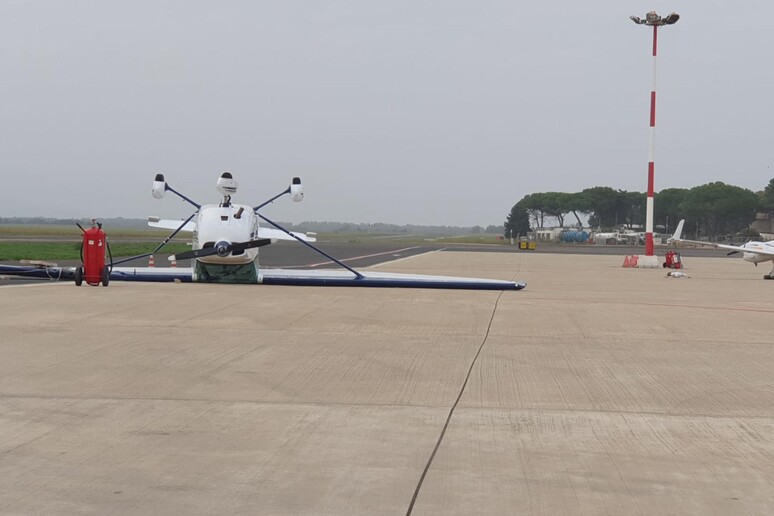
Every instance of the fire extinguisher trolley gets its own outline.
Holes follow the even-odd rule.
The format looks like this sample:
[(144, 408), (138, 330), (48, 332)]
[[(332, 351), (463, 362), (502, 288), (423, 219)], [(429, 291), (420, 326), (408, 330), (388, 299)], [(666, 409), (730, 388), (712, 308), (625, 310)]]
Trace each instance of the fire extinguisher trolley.
[[(83, 239), (81, 247), (81, 257), (82, 265), (76, 268), (74, 276), (75, 283), (78, 287), (85, 281), (88, 285), (97, 286), (101, 283), (103, 286), (107, 287), (109, 283), (110, 271), (112, 268), (112, 257), (106, 235), (102, 229), (102, 224), (92, 219), (92, 224), (90, 229), (84, 229), (79, 223), (78, 226), (83, 232)], [(110, 256), (110, 264), (108, 267), (105, 263), (106, 251)]]
[(670, 250), (665, 253), (665, 262), (662, 264), (663, 268), (679, 269), (683, 268), (680, 253)]

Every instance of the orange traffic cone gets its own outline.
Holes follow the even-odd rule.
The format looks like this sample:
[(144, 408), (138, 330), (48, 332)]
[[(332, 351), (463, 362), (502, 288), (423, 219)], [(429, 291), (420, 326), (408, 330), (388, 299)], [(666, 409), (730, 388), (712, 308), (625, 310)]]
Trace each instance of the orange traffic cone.
[(637, 255), (632, 255), (631, 257), (630, 266), (633, 268), (637, 268), (638, 266), (638, 260), (639, 256)]
[(155, 267), (155, 263), (154, 256), (152, 255), (150, 255), (148, 265), (148, 267)]
[(631, 267), (631, 264), (629, 259), (629, 255), (626, 255), (622, 267), (627, 268)]
[(171, 260), (171, 267), (175, 268), (177, 267), (177, 263), (176, 258), (173, 257)]

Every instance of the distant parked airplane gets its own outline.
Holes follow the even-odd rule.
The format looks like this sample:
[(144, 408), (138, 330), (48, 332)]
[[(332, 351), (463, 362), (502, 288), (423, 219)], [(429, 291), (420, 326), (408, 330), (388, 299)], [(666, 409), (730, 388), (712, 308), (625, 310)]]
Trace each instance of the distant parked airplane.
[[(674, 234), (669, 240), (669, 242), (689, 243), (721, 249), (729, 250), (728, 255), (742, 253), (742, 258), (746, 261), (752, 263), (757, 266), (760, 263), (770, 261), (774, 262), (774, 240), (765, 242), (751, 241), (739, 246), (712, 243), (682, 239), (681, 236), (685, 220), (680, 221)], [(764, 275), (763, 279), (774, 279), (774, 263), (772, 269), (769, 274)]]

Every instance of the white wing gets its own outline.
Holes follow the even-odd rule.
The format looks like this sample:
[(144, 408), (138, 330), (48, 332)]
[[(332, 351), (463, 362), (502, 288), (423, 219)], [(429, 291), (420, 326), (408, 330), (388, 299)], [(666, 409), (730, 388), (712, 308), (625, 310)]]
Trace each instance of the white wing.
[(682, 229), (685, 221), (681, 220), (675, 233), (669, 240), (671, 242), (688, 243), (720, 249), (728, 250), (745, 253), (752, 253), (767, 256), (774, 257), (774, 245), (770, 242), (751, 242), (742, 246), (738, 246), (689, 240), (681, 238)]
[[(316, 238), (308, 236), (304, 233), (293, 232), (289, 235), (283, 231), (275, 229), (259, 227), (257, 238), (276, 240), (296, 240), (293, 235), (304, 241), (311, 242), (315, 242)], [(183, 221), (171, 219), (161, 219), (157, 217), (148, 217), (148, 224), (150, 227), (175, 230), (179, 228)], [(180, 230), (183, 231), (192, 232), (196, 230), (196, 223), (192, 221), (188, 221)]]
[(774, 257), (774, 246), (768, 243), (754, 242), (749, 243), (744, 246), (738, 246), (730, 245), (680, 239), (672, 239), (675, 241), (683, 243), (690, 243), (714, 248), (739, 252), (744, 253), (751, 253), (765, 256)]
[[(259, 283), (274, 285), (316, 286), (402, 288), (465, 289), (472, 290), (522, 290), (527, 284), (520, 282), (475, 278), (406, 274), (369, 271), (363, 271), (360, 278), (355, 277), (351, 272), (338, 270), (310, 270), (260, 269)], [(110, 275), (110, 281), (167, 282), (191, 282), (193, 278), (193, 268), (114, 267)], [(74, 280), (75, 267), (59, 267), (11, 266), (0, 264), (0, 274), (55, 280)]]
[(336, 270), (305, 270), (271, 269), (262, 268), (260, 272), (260, 283), (273, 285), (320, 286), (356, 287), (376, 287), (387, 288), (391, 287), (412, 288), (485, 290), (521, 290), (527, 285), (523, 282), (519, 282), (476, 278), (408, 274), (367, 271), (359, 271), (362, 277), (356, 278), (350, 271)]
[[(158, 228), (175, 230), (179, 228), (183, 222), (182, 220), (166, 219), (161, 219), (157, 217), (148, 217), (148, 225), (151, 227)], [(192, 221), (188, 221), (180, 230), (183, 231), (192, 232), (196, 230), (196, 223)]]
[[(276, 240), (296, 240), (293, 236), (289, 235), (283, 231), (276, 229), (259, 227), (257, 238), (262, 238)], [(302, 233), (291, 232), (291, 234), (307, 242), (316, 242), (315, 238)]]

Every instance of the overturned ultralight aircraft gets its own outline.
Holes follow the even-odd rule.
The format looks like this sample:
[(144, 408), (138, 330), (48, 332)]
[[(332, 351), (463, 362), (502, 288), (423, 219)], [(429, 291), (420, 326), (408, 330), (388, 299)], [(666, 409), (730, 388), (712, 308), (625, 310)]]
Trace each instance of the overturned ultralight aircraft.
[[(156, 175), (152, 189), (153, 198), (162, 199), (168, 190), (194, 206), (197, 210), (184, 221), (149, 218), (149, 226), (174, 230), (153, 252), (109, 263), (102, 272), (102, 284), (107, 285), (109, 281), (192, 282), (263, 284), (280, 285), (429, 288), (485, 290), (520, 290), (527, 285), (522, 282), (460, 277), (406, 274), (356, 270), (314, 246), (315, 239), (305, 234), (289, 231), (260, 213), (261, 209), (287, 193), (296, 203), (303, 200), (303, 187), (299, 178), (294, 178), (287, 189), (257, 207), (232, 203), (230, 198), (237, 192), (238, 182), (226, 171), (217, 181), (217, 190), (224, 196), (219, 204), (200, 205), (169, 186), (162, 174)], [(257, 249), (279, 240), (296, 240), (341, 266), (345, 270), (296, 270), (260, 268)], [(142, 267), (117, 267), (116, 265), (151, 255), (157, 252), (181, 231), (192, 232), (192, 250), (169, 257), (172, 261), (192, 259), (192, 267), (166, 268)], [(44, 264), (29, 266), (0, 265), (0, 274), (40, 278), (74, 280), (78, 285), (83, 271), (80, 267), (61, 267)], [(274, 228), (260, 227), (259, 219), (269, 224)]]

